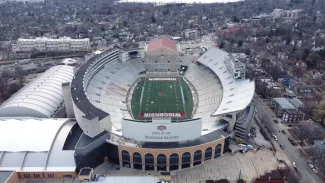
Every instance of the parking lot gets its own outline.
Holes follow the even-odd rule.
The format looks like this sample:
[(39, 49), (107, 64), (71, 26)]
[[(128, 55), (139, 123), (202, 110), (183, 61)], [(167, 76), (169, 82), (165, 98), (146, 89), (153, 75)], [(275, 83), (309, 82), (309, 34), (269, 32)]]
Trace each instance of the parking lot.
[(250, 151), (244, 154), (240, 153), (237, 153), (233, 156), (228, 153), (223, 156), (218, 158), (203, 165), (200, 165), (192, 169), (183, 170), (176, 173), (174, 180), (175, 183), (196, 183), (201, 180), (207, 180), (212, 179), (216, 180), (225, 178), (231, 180), (235, 180), (239, 178), (252, 180), (252, 179), (260, 176), (277, 168), (278, 163), (272, 152), (265, 148), (258, 151), (259, 152)]

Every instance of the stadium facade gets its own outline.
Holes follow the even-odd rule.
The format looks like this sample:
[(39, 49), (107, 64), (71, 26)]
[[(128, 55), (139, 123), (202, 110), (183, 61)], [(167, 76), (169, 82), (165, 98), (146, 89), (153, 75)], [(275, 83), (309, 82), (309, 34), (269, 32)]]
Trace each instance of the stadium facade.
[[(117, 50), (108, 50), (96, 55), (80, 67), (69, 80), (60, 81), (62, 95), (59, 103), (65, 106), (66, 116), (70, 118), (69, 128), (64, 128), (68, 132), (60, 136), (60, 144), (55, 152), (62, 155), (62, 152), (74, 152), (73, 155), (67, 153), (68, 158), (74, 159), (74, 167), (70, 164), (56, 165), (56, 171), (67, 170), (67, 167), (78, 170), (84, 167), (95, 167), (104, 162), (112, 162), (124, 167), (142, 170), (161, 171), (169, 171), (192, 167), (206, 162), (221, 156), (227, 151), (232, 133), (243, 138), (247, 137), (254, 107), (250, 105), (255, 89), (254, 81), (245, 78), (245, 65), (224, 51), (214, 47), (210, 49), (195, 61), (179, 56), (179, 45), (165, 38), (160, 38), (149, 43), (144, 50), (124, 52)], [(51, 120), (55, 113), (39, 116), (27, 112), (21, 115), (24, 119), (34, 117), (37, 121), (40, 116), (43, 121)], [(63, 127), (52, 129), (52, 135), (56, 129), (56, 138), (52, 136), (47, 139), (57, 139), (59, 138)], [(23, 179), (28, 175), (23, 176), (24, 168), (18, 167), (10, 169), (22, 173)], [(76, 176), (64, 171), (57, 177)], [(10, 146), (4, 146), (1, 152), (11, 151)], [(29, 152), (28, 147), (24, 146), (18, 151)], [(241, 129), (240, 133), (233, 133), (233, 129)], [(0, 160), (0, 168), (6, 169)], [(53, 95), (52, 91), (48, 91), (48, 96)], [(46, 133), (47, 129), (37, 129)], [(30, 149), (33, 153), (37, 149), (35, 144), (35, 149)], [(46, 148), (46, 152), (52, 152), (51, 149)], [(36, 174), (29, 169), (27, 173)], [(47, 178), (46, 174), (42, 173), (43, 178)], [(0, 125), (8, 125), (3, 123), (0, 119)], [(36, 166), (44, 167), (43, 163)], [(64, 157), (58, 156), (58, 161)], [(2, 107), (6, 108), (6, 102)]]

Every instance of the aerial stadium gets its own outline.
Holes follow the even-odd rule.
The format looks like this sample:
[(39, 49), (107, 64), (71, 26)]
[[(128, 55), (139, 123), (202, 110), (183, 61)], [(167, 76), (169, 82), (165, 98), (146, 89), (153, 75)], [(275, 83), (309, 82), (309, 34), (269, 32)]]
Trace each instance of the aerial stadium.
[[(182, 57), (179, 44), (163, 37), (148, 43), (144, 49), (137, 49), (125, 51), (117, 50), (107, 50), (95, 55), (76, 70), (71, 66), (56, 66), (49, 70), (22, 89), (0, 106), (0, 127), (3, 131), (0, 139), (16, 139), (17, 147), (0, 140), (0, 155), (0, 170), (14, 170), (18, 172), (19, 178), (53, 178), (76, 177), (78, 171), (85, 167), (95, 168), (104, 162), (110, 162), (121, 166), (144, 171), (170, 171), (193, 167), (222, 156), (228, 149), (230, 138), (234, 137), (245, 140), (248, 136), (254, 112), (254, 106), (250, 104), (254, 94), (255, 86), (254, 81), (247, 78), (245, 64), (225, 51), (215, 47), (210, 48), (198, 58), (187, 55)], [(25, 134), (24, 126), (32, 126), (34, 138), (27, 139), (34, 146), (18, 145), (24, 143), (12, 133), (6, 133), (15, 130)], [(54, 128), (47, 128), (44, 123), (52, 124)], [(24, 125), (19, 125), (19, 121), (24, 121)], [(44, 161), (36, 156), (40, 154)], [(35, 139), (42, 139), (37, 144)]]
[[(160, 38), (147, 44), (143, 52), (132, 50), (121, 53), (117, 50), (103, 52), (90, 60), (78, 69), (71, 84), (71, 94), (73, 101), (73, 109), (76, 120), (83, 132), (82, 136), (95, 139), (96, 143), (101, 137), (109, 153), (103, 153), (109, 161), (114, 161), (122, 166), (142, 170), (169, 171), (191, 167), (222, 155), (228, 147), (231, 133), (244, 136), (248, 133), (246, 129), (254, 110), (250, 103), (254, 95), (255, 83), (245, 77), (245, 65), (223, 50), (213, 47), (196, 60), (183, 58), (180, 53), (178, 44), (165, 38)], [(87, 159), (96, 154), (81, 154), (76, 156), (78, 167), (89, 166)], [(234, 132), (236, 128), (241, 129)]]

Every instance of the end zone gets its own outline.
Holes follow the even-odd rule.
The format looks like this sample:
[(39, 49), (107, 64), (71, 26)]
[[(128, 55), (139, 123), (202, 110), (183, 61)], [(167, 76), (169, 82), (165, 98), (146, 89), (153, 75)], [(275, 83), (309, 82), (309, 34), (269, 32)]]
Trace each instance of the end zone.
[(139, 114), (139, 118), (184, 118), (186, 117), (186, 113), (185, 112), (169, 113), (148, 113), (142, 112), (140, 113)]

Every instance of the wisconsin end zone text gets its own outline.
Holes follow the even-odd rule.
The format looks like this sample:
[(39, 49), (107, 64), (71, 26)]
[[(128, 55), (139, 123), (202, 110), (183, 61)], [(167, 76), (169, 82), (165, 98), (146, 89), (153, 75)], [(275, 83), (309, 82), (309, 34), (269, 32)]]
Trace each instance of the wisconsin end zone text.
[(178, 113), (141, 113), (139, 114), (139, 118), (185, 118), (186, 116), (185, 112), (180, 112)]

